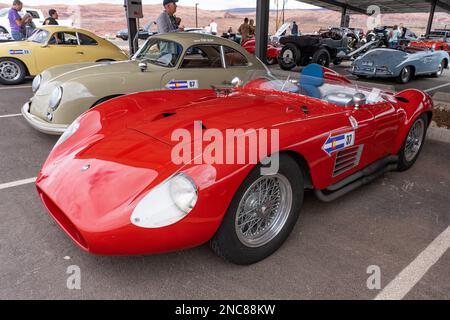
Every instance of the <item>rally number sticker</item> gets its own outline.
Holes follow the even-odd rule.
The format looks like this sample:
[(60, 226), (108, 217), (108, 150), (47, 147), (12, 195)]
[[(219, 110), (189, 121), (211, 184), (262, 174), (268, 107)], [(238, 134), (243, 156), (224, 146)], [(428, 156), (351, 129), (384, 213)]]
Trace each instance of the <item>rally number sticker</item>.
[(323, 146), (323, 150), (329, 155), (330, 155), (335, 152), (346, 148), (354, 145), (355, 143), (355, 133), (354, 131), (342, 134), (333, 136), (331, 134), (329, 137), (326, 141)]
[(195, 89), (199, 88), (199, 84), (198, 80), (171, 80), (166, 86), (166, 88), (171, 89)]

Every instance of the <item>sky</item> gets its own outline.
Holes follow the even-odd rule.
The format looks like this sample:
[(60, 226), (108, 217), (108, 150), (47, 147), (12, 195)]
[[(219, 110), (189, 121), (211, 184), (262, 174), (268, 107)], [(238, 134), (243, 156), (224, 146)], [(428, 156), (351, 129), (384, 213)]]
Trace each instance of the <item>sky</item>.
[[(199, 8), (210, 10), (220, 10), (234, 8), (248, 8), (256, 6), (256, 0), (179, 0), (178, 4), (184, 6), (193, 6), (197, 3), (199, 3)], [(22, 0), (26, 6), (32, 5), (63, 4), (71, 5), (99, 3), (112, 3), (123, 4), (124, 0)], [(315, 7), (295, 0), (288, 0), (287, 7), (289, 9), (308, 9)], [(155, 4), (162, 3), (162, 0), (143, 0), (143, 4)], [(271, 0), (271, 6), (274, 7), (274, 0)], [(0, 2), (8, 2), (8, 0), (3, 0)]]

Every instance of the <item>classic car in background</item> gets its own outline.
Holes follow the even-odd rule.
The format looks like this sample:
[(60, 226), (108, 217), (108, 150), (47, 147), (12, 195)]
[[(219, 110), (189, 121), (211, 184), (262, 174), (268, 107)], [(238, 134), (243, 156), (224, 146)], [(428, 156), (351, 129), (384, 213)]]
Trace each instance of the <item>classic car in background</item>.
[(13, 85), (22, 83), (27, 76), (34, 76), (53, 66), (85, 62), (116, 61), (125, 60), (129, 58), (122, 50), (108, 41), (97, 36), (88, 31), (81, 29), (67, 27), (53, 26), (47, 26), (37, 29), (35, 32), (28, 40), (24, 41), (4, 43), (0, 44), (0, 83), (8, 85)]
[[(141, 40), (146, 40), (151, 36), (157, 34), (157, 31), (156, 22), (151, 22), (147, 24), (142, 28), (140, 28), (138, 34), (138, 38)], [(121, 39), (127, 41), (129, 37), (128, 29), (124, 29), (117, 32), (116, 37)]]
[(213, 85), (217, 86), (229, 83), (236, 77), (243, 79), (249, 70), (257, 70), (268, 72), (266, 68), (259, 60), (232, 41), (217, 37), (195, 33), (187, 33), (183, 32), (152, 36), (132, 59), (124, 62), (93, 64), (81, 64), (61, 66), (49, 69), (36, 77), (33, 83), (34, 97), (22, 107), (22, 112), (26, 120), (37, 130), (50, 134), (62, 134), (66, 129), (80, 114), (105, 101), (126, 94), (143, 91), (163, 89), (186, 89), (209, 88)]
[(445, 69), (449, 67), (450, 58), (448, 53), (444, 51), (436, 51), (426, 48), (406, 47), (401, 50), (382, 48), (378, 48), (372, 50), (355, 60), (352, 64), (351, 73), (359, 77), (388, 78), (396, 78), (399, 83), (408, 83), (415, 75), (430, 75), (440, 77)]
[(435, 50), (442, 50), (446, 51), (450, 53), (450, 29), (437, 29), (432, 31), (431, 31), (429, 35), (416, 41), (410, 43), (411, 46), (418, 46), (431, 48)]
[(341, 63), (343, 58), (354, 48), (348, 47), (353, 38), (358, 38), (355, 33), (347, 28), (332, 28), (322, 30), (317, 34), (313, 34), (297, 36), (286, 36), (281, 38), (280, 42), (283, 47), (280, 53), (278, 61), (281, 69), (286, 70), (290, 70), (298, 66), (304, 66), (312, 63), (316, 63), (327, 67), (332, 62), (337, 65)]
[[(278, 62), (277, 61), (277, 60), (282, 48), (280, 47), (276, 47), (270, 44), (268, 44), (267, 49), (267, 56), (266, 60), (268, 65), (272, 65)], [(241, 43), (241, 46), (251, 54), (255, 54), (256, 46), (256, 40), (253, 38), (247, 40), (243, 43)]]
[[(36, 182), (39, 195), (50, 214), (79, 247), (91, 253), (105, 255), (127, 255), (157, 253), (190, 248), (209, 242), (218, 255), (235, 264), (248, 265), (268, 257), (284, 243), (295, 226), (302, 207), (305, 190), (312, 190), (321, 201), (332, 201), (374, 180), (389, 171), (403, 171), (409, 169), (419, 157), (432, 116), (433, 100), (425, 93), (412, 89), (395, 94), (387, 92), (376, 94), (370, 89), (354, 85), (334, 72), (314, 64), (305, 68), (297, 83), (284, 79), (272, 79), (267, 74), (256, 77), (244, 87), (181, 91), (161, 91), (132, 94), (109, 101), (85, 113), (70, 126), (53, 149), (40, 172)], [(185, 146), (197, 145), (202, 133), (209, 136), (209, 129), (214, 130), (214, 139), (234, 129), (246, 132), (268, 132), (267, 139), (275, 127), (278, 131), (279, 143), (256, 155), (254, 162), (250, 161), (252, 148), (232, 144), (233, 155), (244, 153), (246, 161), (208, 162), (197, 157), (210, 155), (210, 144), (201, 143), (198, 151), (185, 153), (185, 161), (174, 161), (174, 149), (181, 140), (173, 139), (173, 133), (180, 128), (187, 134), (181, 143)], [(231, 146), (223, 143), (215, 149), (216, 154), (228, 154)]]

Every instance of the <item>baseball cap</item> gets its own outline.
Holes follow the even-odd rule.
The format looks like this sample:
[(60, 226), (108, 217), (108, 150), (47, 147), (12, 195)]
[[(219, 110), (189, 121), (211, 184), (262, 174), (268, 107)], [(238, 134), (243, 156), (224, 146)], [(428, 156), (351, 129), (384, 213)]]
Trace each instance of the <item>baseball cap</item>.
[(175, 3), (179, 1), (177, 0), (164, 0), (163, 2), (163, 6), (164, 6), (170, 3)]

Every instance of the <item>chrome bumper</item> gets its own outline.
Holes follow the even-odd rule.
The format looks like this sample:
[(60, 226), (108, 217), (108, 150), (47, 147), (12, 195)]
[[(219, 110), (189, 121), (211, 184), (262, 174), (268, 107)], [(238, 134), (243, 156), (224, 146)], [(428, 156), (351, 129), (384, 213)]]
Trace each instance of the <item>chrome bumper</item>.
[(67, 125), (61, 125), (53, 124), (49, 123), (30, 113), (30, 101), (23, 105), (21, 112), (24, 117), (29, 124), (35, 129), (43, 133), (53, 135), (62, 135), (68, 127)]

